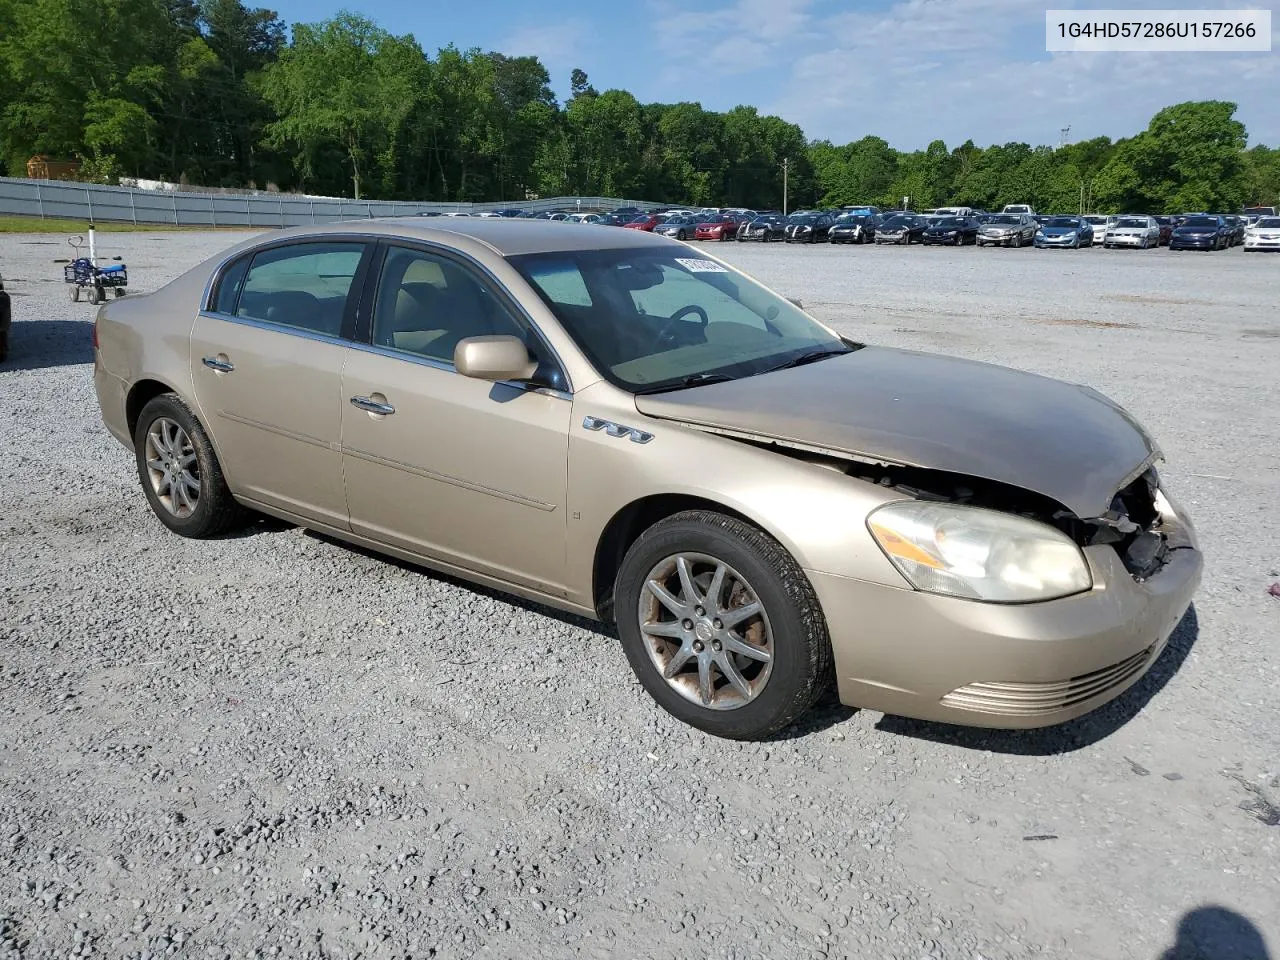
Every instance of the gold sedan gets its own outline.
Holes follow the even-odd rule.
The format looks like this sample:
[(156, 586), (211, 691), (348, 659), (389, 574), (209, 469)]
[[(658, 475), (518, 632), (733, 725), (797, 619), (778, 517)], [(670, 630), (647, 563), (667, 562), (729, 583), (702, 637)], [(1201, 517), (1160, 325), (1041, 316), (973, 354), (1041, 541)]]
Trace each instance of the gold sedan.
[(864, 345), (841, 337), (782, 297), (715, 258), (645, 232), (492, 218), (428, 225), (419, 220), (370, 221), (288, 231), (248, 242), (201, 265), (154, 294), (107, 303), (96, 317), (95, 383), (109, 431), (135, 451), (142, 488), (161, 523), (185, 537), (217, 537), (256, 511), (565, 610), (614, 622), (636, 676), (662, 708), (705, 731), (732, 738), (766, 738), (801, 715), (833, 681), (844, 703), (920, 718), (999, 727), (1036, 727), (1075, 718), (1116, 696), (1148, 670), (1191, 601), (1203, 564), (1189, 520), (1163, 489), (1154, 468), (1159, 449), (1130, 415), (1091, 389), (985, 364)]

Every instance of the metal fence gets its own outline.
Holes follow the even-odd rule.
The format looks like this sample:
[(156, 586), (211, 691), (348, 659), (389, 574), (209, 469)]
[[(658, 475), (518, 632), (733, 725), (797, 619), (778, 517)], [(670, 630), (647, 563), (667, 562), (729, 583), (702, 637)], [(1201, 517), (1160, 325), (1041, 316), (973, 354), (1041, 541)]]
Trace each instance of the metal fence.
[(145, 190), (76, 182), (0, 177), (0, 214), (106, 222), (192, 226), (273, 228), (377, 217), (409, 216), (421, 213), (478, 212), (508, 208), (537, 212), (549, 210), (594, 211), (630, 206), (648, 210), (656, 205), (652, 202), (599, 197), (559, 197), (520, 202), (454, 203), (367, 201), (276, 193), (237, 195)]

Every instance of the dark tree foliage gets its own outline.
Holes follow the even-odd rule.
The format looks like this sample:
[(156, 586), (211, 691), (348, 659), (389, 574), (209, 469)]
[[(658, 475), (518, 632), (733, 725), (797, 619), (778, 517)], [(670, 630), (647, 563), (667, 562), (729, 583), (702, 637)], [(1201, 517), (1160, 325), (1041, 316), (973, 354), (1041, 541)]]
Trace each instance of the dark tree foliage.
[(560, 105), (538, 58), (447, 46), (428, 56), (412, 36), (393, 36), (365, 17), (345, 12), (328, 21), (285, 28), (273, 11), (222, 0), (0, 0), (0, 164), (20, 176), (33, 153), (81, 161), (85, 177), (107, 181), (131, 175), (211, 186), (278, 186), (322, 194), (416, 200), (520, 200), (535, 195), (605, 195), (694, 204), (778, 208), (784, 203), (782, 168), (786, 162), (789, 206), (871, 203), (895, 207), (905, 196), (916, 209), (954, 203), (991, 208), (1022, 201), (1046, 211), (1234, 209), (1243, 204), (1276, 204), (1280, 193), (1280, 151), (1248, 144), (1232, 103), (1214, 101), (1177, 104), (1158, 112), (1145, 131), (1114, 143), (1103, 137), (1055, 149), (1014, 142), (982, 148), (969, 141), (951, 150), (939, 139), (923, 150), (902, 153), (874, 135), (843, 145), (806, 139), (800, 127), (746, 105), (715, 113), (697, 103), (643, 104), (625, 90), (597, 90), (581, 68), (571, 71), (569, 100)]

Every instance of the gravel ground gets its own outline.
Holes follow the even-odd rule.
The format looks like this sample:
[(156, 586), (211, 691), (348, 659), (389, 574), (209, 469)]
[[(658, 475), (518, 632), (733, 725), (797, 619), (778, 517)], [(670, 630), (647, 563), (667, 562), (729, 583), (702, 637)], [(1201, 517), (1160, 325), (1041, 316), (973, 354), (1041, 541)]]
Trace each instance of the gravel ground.
[[(1280, 602), (1265, 591), (1280, 575), (1280, 420), (1279, 257), (1225, 253), (743, 247), (715, 248), (845, 332), (866, 340), (995, 361), (1090, 384), (1129, 407), (1164, 444), (1167, 482), (1197, 519), (1208, 561), (1204, 588), (1155, 670), (1123, 698), (1085, 719), (1047, 731), (1007, 734), (906, 721), (829, 704), (770, 744), (710, 740), (663, 715), (632, 679), (614, 640), (589, 625), (268, 521), (239, 537), (203, 544), (171, 536), (149, 515), (128, 455), (101, 427), (91, 384), (90, 306), (69, 302), (52, 259), (67, 252), (59, 238), (0, 235), (0, 267), (14, 296), (13, 348), (0, 385), (0, 957), (837, 957), (968, 960), (1036, 957), (1255, 960), (1280, 947), (1280, 654)], [(123, 254), (142, 291), (240, 238), (227, 232), (105, 236), (102, 252)]]

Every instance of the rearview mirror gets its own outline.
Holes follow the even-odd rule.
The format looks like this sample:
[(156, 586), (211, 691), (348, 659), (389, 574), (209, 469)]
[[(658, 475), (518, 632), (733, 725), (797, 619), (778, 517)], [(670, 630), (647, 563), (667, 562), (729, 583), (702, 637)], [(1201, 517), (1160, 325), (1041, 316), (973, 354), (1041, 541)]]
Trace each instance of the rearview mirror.
[(461, 339), (456, 345), (454, 355), (454, 364), (458, 373), (468, 377), (490, 381), (521, 380), (531, 378), (536, 368), (536, 363), (532, 360), (524, 343), (517, 337), (505, 335), (485, 335)]

